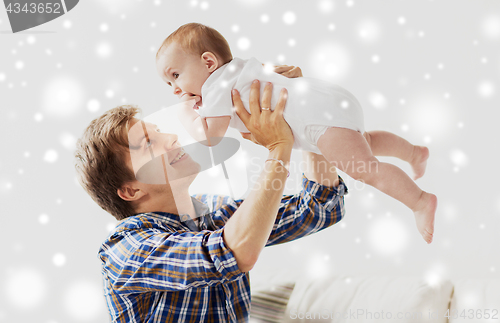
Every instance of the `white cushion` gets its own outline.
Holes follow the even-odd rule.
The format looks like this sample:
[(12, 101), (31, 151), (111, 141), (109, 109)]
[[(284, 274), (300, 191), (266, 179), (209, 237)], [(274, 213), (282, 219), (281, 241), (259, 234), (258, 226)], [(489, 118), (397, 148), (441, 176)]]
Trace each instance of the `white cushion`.
[[(464, 279), (458, 280), (455, 284), (454, 291), (450, 307), (450, 323), (463, 322), (500, 322), (500, 280), (496, 279), (485, 280), (477, 279)], [(487, 313), (489, 313), (489, 319), (485, 319)]]
[(444, 315), (449, 305), (453, 287), (451, 282), (445, 281), (431, 288), (421, 277), (363, 276), (352, 277), (333, 275), (317, 280), (305, 277), (296, 281), (295, 287), (288, 303), (284, 321), (289, 323), (294, 322), (383, 322), (413, 323), (420, 322), (446, 323), (447, 319)]

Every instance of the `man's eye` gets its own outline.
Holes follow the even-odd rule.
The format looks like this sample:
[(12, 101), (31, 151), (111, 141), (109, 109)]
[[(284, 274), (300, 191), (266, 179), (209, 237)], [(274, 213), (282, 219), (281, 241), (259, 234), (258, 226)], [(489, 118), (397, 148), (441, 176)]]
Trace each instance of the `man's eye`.
[(152, 146), (152, 142), (151, 141), (147, 141), (145, 147), (147, 149), (151, 147)]
[(176, 80), (179, 76), (179, 74), (177, 73), (173, 73), (173, 76)]

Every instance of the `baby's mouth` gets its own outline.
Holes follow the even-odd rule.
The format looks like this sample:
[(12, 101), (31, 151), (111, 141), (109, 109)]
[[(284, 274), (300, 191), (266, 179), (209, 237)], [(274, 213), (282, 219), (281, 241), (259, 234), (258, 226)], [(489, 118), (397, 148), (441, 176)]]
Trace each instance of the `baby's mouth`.
[(191, 93), (186, 92), (186, 93), (181, 94), (179, 97), (179, 99), (181, 99), (185, 96), (187, 96), (193, 99), (195, 99), (195, 97), (198, 97), (199, 99), (199, 101), (195, 103), (197, 107), (201, 107), (202, 105), (202, 99), (201, 95), (198, 95)]

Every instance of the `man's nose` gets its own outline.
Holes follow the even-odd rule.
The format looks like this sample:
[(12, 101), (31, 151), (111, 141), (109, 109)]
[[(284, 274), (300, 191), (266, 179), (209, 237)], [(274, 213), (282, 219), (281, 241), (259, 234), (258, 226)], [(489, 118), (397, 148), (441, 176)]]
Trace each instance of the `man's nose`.
[(178, 140), (178, 136), (174, 134), (166, 134), (165, 147), (165, 148), (167, 151), (179, 148)]

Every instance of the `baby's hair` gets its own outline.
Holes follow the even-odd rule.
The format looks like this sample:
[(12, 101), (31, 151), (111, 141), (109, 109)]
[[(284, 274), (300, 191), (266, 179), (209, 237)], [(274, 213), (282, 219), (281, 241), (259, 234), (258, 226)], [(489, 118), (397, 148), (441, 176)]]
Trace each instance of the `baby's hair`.
[(175, 42), (180, 45), (183, 49), (189, 53), (200, 55), (206, 52), (212, 52), (220, 62), (219, 67), (229, 62), (233, 59), (229, 45), (225, 38), (216, 30), (210, 27), (197, 23), (188, 23), (180, 27), (165, 39), (159, 49), (156, 56), (157, 60), (161, 54), (171, 43)]

